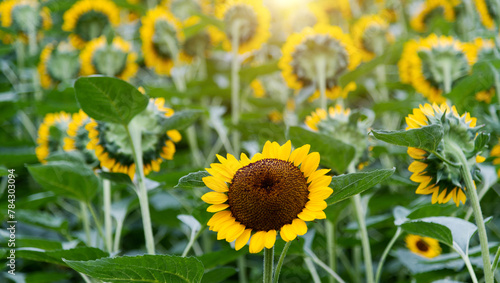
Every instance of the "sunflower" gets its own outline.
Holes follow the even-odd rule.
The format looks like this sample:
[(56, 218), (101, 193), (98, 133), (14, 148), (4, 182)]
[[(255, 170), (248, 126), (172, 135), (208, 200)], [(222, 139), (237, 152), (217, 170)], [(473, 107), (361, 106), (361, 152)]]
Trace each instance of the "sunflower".
[(495, 20), (493, 20), (497, 17), (497, 13), (500, 11), (495, 11), (493, 7), (497, 4), (495, 3), (491, 3), (490, 1), (486, 0), (475, 0), (474, 2), (478, 13), (479, 13), (481, 24), (482, 22), (483, 26), (492, 31), (495, 27)]
[(446, 142), (449, 140), (459, 145), (464, 151), (469, 159), (473, 171), (475, 171), (476, 163), (484, 162), (484, 158), (478, 155), (474, 148), (475, 130), (477, 119), (472, 117), (467, 113), (460, 116), (454, 106), (451, 107), (446, 104), (436, 105), (425, 104), (413, 109), (413, 114), (406, 116), (406, 122), (408, 126), (406, 130), (418, 128), (429, 125), (442, 125), (444, 132), (444, 137), (435, 153), (429, 152), (425, 150), (417, 148), (409, 147), (407, 152), (409, 156), (416, 160), (409, 165), (408, 170), (413, 173), (409, 179), (420, 184), (415, 192), (418, 194), (432, 194), (432, 203), (446, 203), (452, 199), (458, 207), (460, 202), (465, 203), (466, 199), (464, 182), (459, 167), (443, 162), (438, 155), (453, 159), (453, 156), (449, 155), (446, 150)]
[(212, 26), (208, 29), (213, 39), (221, 39), (223, 48), (228, 51), (232, 50), (231, 43), (233, 37), (233, 33), (235, 29), (235, 24), (239, 25), (238, 34), (238, 53), (241, 54), (254, 51), (258, 49), (267, 41), (270, 36), (269, 28), (270, 26), (270, 13), (260, 0), (255, 1), (251, 0), (229, 0), (216, 3), (214, 14), (216, 18), (224, 22), (225, 30), (222, 31)]
[[(324, 25), (329, 24), (329, 20), (328, 15), (325, 10), (320, 7), (320, 6), (313, 3), (309, 3), (306, 7), (301, 7), (297, 6), (292, 8), (292, 12), (287, 17), (287, 27), (290, 32), (299, 32), (303, 29), (307, 27), (312, 27), (318, 24), (322, 24)], [(298, 5), (303, 5), (302, 3), (298, 3)]]
[(435, 15), (435, 14), (439, 13), (439, 17), (443, 17), (446, 21), (451, 22), (455, 22), (455, 6), (461, 2), (459, 1), (453, 2), (449, 0), (427, 0), (423, 5), (422, 9), (411, 18), (410, 22), (410, 26), (416, 31), (421, 33), (426, 31), (427, 27), (427, 21)]
[(138, 69), (138, 66), (136, 62), (137, 55), (132, 50), (131, 44), (120, 37), (115, 37), (111, 43), (107, 43), (106, 37), (102, 36), (92, 40), (86, 44), (80, 55), (82, 66), (82, 75), (86, 76), (96, 74), (103, 74), (109, 76), (115, 76), (124, 80), (128, 80), (135, 75)]
[(449, 92), (453, 83), (460, 78), (468, 74), (475, 60), (475, 54), (468, 49), (465, 44), (451, 37), (439, 36), (432, 34), (426, 38), (422, 38), (415, 40), (411, 40), (405, 43), (400, 61), (398, 62), (399, 74), (402, 82), (410, 84), (419, 92), (431, 102), (442, 103), (446, 101), (442, 95), (443, 91)]
[(202, 178), (205, 185), (214, 191), (203, 195), (202, 200), (210, 205), (206, 211), (215, 213), (208, 222), (209, 229), (216, 232), (219, 240), (224, 239), (229, 242), (235, 241), (235, 249), (240, 250), (250, 240), (249, 249), (250, 253), (259, 253), (264, 247), (272, 248), (276, 240), (276, 236), (278, 232), (283, 240), (287, 242), (294, 240), (299, 235), (304, 235), (307, 231), (306, 221), (312, 221), (316, 219), (325, 219), (327, 215), (322, 211), (328, 206), (324, 200), (332, 194), (333, 190), (328, 187), (331, 181), (331, 177), (325, 175), (331, 170), (327, 169), (317, 170), (321, 156), (316, 152), (309, 153), (310, 146), (306, 145), (291, 151), (292, 146), (290, 140), (282, 146), (275, 142), (266, 141), (262, 153), (257, 153), (250, 160), (243, 152), (238, 160), (229, 153), (226, 158), (216, 155), (220, 163), (213, 163), (210, 168), (206, 169), (211, 176)]
[(35, 150), (36, 155), (38, 159), (41, 163), (46, 163), (46, 158), (52, 153), (62, 150), (63, 142), (69, 124), (71, 119), (71, 115), (65, 112), (61, 112), (57, 113), (52, 113), (46, 114), (42, 123), (39, 127), (38, 131), (37, 146)]
[(83, 154), (85, 159), (88, 164), (92, 164), (96, 163), (97, 159), (94, 153), (88, 149), (87, 150), (87, 145), (90, 140), (88, 136), (88, 132), (85, 127), (93, 120), (82, 110), (81, 109), (78, 113), (74, 113), (66, 131), (67, 135), (63, 140), (63, 150), (68, 152), (75, 150)]
[(164, 8), (157, 7), (149, 11), (142, 19), (142, 26), (140, 29), (140, 35), (142, 42), (142, 49), (146, 66), (154, 68), (157, 73), (163, 75), (169, 75), (174, 65), (174, 60), (173, 56), (170, 44), (174, 44), (178, 48), (179, 42), (182, 42), (184, 38), (181, 22), (175, 18), (173, 14)]
[[(172, 109), (165, 107), (165, 101), (162, 97), (149, 100), (148, 108), (133, 118), (138, 120), (143, 127), (142, 138), (142, 144), (144, 171), (146, 175), (153, 171), (159, 171), (161, 163), (165, 160), (172, 160), (175, 152), (175, 142), (179, 142), (182, 138), (178, 130), (169, 130), (165, 132), (162, 129), (162, 124), (175, 113)], [(94, 151), (101, 165), (110, 171), (127, 174), (133, 179), (135, 172), (135, 166), (132, 147), (127, 137), (123, 126), (110, 123), (99, 122), (92, 120), (86, 124), (85, 128), (88, 132), (89, 141), (86, 148)]]
[(429, 237), (424, 237), (410, 234), (406, 236), (405, 240), (407, 248), (412, 252), (423, 257), (428, 258), (433, 258), (441, 254), (441, 248), (437, 240)]
[[(282, 48), (282, 56), (278, 64), (282, 72), (282, 74), (288, 86), (292, 89), (299, 90), (304, 87), (312, 85), (317, 81), (318, 75), (316, 71), (316, 65), (318, 61), (325, 61), (326, 69), (326, 97), (333, 99), (340, 97), (346, 97), (349, 91), (355, 90), (356, 86), (353, 82), (349, 83), (345, 88), (341, 87), (338, 82), (339, 77), (344, 73), (355, 68), (360, 64), (361, 58), (360, 53), (354, 45), (349, 35), (343, 33), (339, 27), (324, 25), (317, 25), (312, 28), (305, 28), (301, 32), (290, 35)], [(312, 100), (320, 96), (318, 88), (310, 99)]]
[[(470, 43), (465, 43), (465, 49), (471, 54), (475, 61), (482, 61), (493, 60), (495, 57), (495, 43), (492, 39), (476, 38)], [(478, 84), (479, 87), (486, 88), (479, 91), (475, 94), (475, 99), (481, 102), (490, 103), (496, 92), (494, 86), (485, 86), (481, 84)]]
[[(191, 63), (194, 58), (202, 56), (208, 57), (209, 50), (211, 46), (215, 45), (215, 43), (212, 39), (210, 34), (206, 28), (197, 32), (193, 35), (188, 37), (182, 42), (181, 51), (179, 56), (182, 61), (187, 63)], [(184, 21), (183, 26), (185, 30), (189, 28), (193, 27), (200, 23), (200, 18), (197, 16), (192, 16)]]
[(1, 27), (10, 27), (22, 32), (22, 33), (27, 34), (32, 31), (42, 28), (46, 30), (52, 26), (52, 20), (50, 14), (50, 10), (46, 7), (41, 7), (38, 1), (32, 0), (9, 0), (0, 2)]
[(73, 32), (69, 37), (74, 46), (82, 49), (86, 43), (95, 38), (100, 37), (108, 26), (116, 27), (120, 23), (119, 9), (112, 1), (106, 0), (80, 0), (74, 4), (71, 8), (64, 13), (63, 18), (64, 22), (62, 28), (65, 31)]
[(192, 17), (199, 17), (195, 14), (200, 13), (207, 15), (211, 14), (211, 0), (165, 0), (159, 5), (165, 8), (173, 14), (177, 18), (181, 20), (181, 21), (185, 21)]
[[(496, 166), (500, 164), (500, 139), (499, 139), (497, 144), (492, 148), (490, 152), (490, 156), (494, 158), (493, 161), (493, 165), (497, 165)], [(497, 171), (497, 174), (500, 179), (500, 167)]]
[(48, 44), (41, 52), (40, 57), (40, 61), (37, 68), (40, 78), (40, 83), (43, 88), (48, 89), (53, 85), (64, 81), (66, 82), (77, 77), (80, 71), (80, 63), (78, 51), (74, 48), (72, 44), (66, 42), (62, 42), (56, 45), (52, 44)]
[(330, 24), (335, 25), (341, 25), (344, 21), (348, 21), (352, 19), (352, 15), (351, 8), (349, 0), (340, 0), (336, 1), (324, 0), (320, 0), (315, 2), (310, 5), (318, 7), (316, 8), (323, 11), (327, 14)]
[(380, 55), (383, 53), (389, 42), (394, 41), (388, 30), (389, 26), (388, 22), (378, 15), (367, 15), (360, 18), (352, 27), (351, 31), (354, 43), (362, 52), (364, 61), (370, 61), (376, 54)]

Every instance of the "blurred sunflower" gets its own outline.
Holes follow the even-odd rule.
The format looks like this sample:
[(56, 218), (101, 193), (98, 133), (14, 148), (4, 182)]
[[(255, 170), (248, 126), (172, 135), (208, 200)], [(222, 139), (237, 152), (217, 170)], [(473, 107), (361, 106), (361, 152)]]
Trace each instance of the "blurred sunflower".
[(198, 17), (197, 14), (200, 13), (207, 15), (211, 14), (211, 0), (163, 0), (160, 5), (165, 8), (169, 11), (177, 18), (182, 21), (187, 20), (192, 17)]
[(52, 27), (52, 21), (50, 11), (47, 7), (41, 7), (39, 1), (33, 0), (8, 0), (0, 3), (1, 26), (7, 28), (12, 28), (25, 34), (36, 31), (42, 28), (46, 30)]
[(101, 36), (108, 26), (116, 27), (120, 21), (119, 9), (112, 1), (106, 0), (80, 0), (74, 4), (71, 8), (64, 13), (63, 18), (64, 22), (62, 28), (65, 31), (73, 32), (69, 37), (74, 46), (78, 48), (84, 48), (85, 43)]
[(202, 200), (211, 205), (206, 210), (214, 214), (207, 224), (211, 230), (216, 232), (219, 240), (224, 239), (229, 242), (235, 241), (235, 249), (240, 250), (250, 240), (249, 253), (258, 253), (265, 247), (270, 249), (274, 246), (278, 230), (282, 239), (287, 242), (294, 240), (299, 235), (304, 235), (307, 231), (306, 221), (327, 218), (323, 211), (327, 206), (325, 199), (331, 195), (333, 191), (329, 186), (332, 177), (324, 175), (331, 171), (327, 169), (317, 170), (321, 156), (316, 152), (309, 153), (310, 145), (305, 145), (292, 151), (290, 140), (282, 146), (275, 142), (266, 141), (262, 153), (257, 153), (250, 159), (242, 152), (239, 162), (233, 155), (228, 154), (226, 158), (216, 155), (220, 163), (213, 163), (210, 168), (205, 169), (212, 175), (203, 179), (205, 185), (214, 191), (203, 195)]
[(496, 3), (492, 2), (488, 0), (475, 0), (474, 2), (478, 13), (479, 13), (480, 20), (484, 27), (492, 31), (495, 27), (495, 20), (498, 16), (499, 11), (495, 11), (494, 7), (496, 6)]
[(452, 142), (459, 145), (461, 149), (465, 152), (474, 173), (477, 169), (476, 164), (484, 161), (484, 157), (478, 155), (474, 147), (474, 142), (476, 134), (476, 118), (471, 117), (469, 113), (464, 114), (460, 116), (454, 106), (451, 107), (446, 104), (436, 105), (425, 104), (413, 109), (413, 114), (409, 114), (406, 118), (406, 122), (408, 126), (406, 130), (418, 128), (429, 125), (442, 125), (444, 132), (443, 140), (434, 154), (425, 150), (411, 147), (408, 148), (408, 155), (416, 160), (410, 164), (408, 170), (413, 173), (409, 179), (415, 182), (420, 183), (416, 191), (417, 194), (432, 194), (432, 203), (446, 203), (452, 199), (458, 207), (460, 202), (465, 203), (466, 199), (464, 181), (459, 167), (442, 161), (441, 156), (450, 159), (455, 158), (446, 151), (448, 143)]
[[(181, 141), (181, 134), (176, 130), (169, 130), (165, 133), (162, 129), (162, 123), (175, 113), (172, 109), (165, 107), (165, 100), (162, 98), (150, 99), (147, 109), (134, 117), (143, 128), (142, 137), (142, 145), (144, 170), (145, 176), (152, 171), (159, 171), (163, 159), (168, 160), (172, 160), (175, 152), (175, 147), (174, 143)], [(135, 172), (135, 165), (133, 155), (133, 150), (123, 126), (109, 123), (98, 122), (93, 120), (86, 124), (85, 128), (88, 132), (89, 141), (86, 148), (94, 151), (101, 165), (110, 171), (127, 174), (133, 179)]]
[(216, 4), (214, 13), (216, 18), (224, 22), (225, 30), (222, 31), (212, 26), (208, 29), (213, 39), (221, 39), (223, 48), (228, 51), (232, 50), (231, 42), (234, 36), (234, 32), (237, 32), (238, 38), (238, 53), (241, 54), (257, 50), (267, 41), (270, 36), (269, 28), (270, 26), (270, 13), (260, 0), (228, 0), (226, 1), (221, 1)]
[(389, 24), (380, 15), (366, 15), (357, 20), (352, 27), (351, 32), (355, 46), (359, 48), (362, 52), (364, 61), (370, 61), (376, 54), (380, 55), (384, 52), (388, 45), (393, 39), (389, 32)]
[(128, 80), (135, 75), (138, 69), (138, 66), (136, 62), (137, 55), (132, 50), (131, 44), (120, 37), (115, 37), (111, 43), (108, 43), (106, 37), (102, 36), (92, 40), (86, 44), (80, 55), (82, 66), (82, 75), (85, 76), (96, 74), (102, 74), (108, 76), (115, 76), (124, 80)]
[(344, 21), (348, 21), (352, 19), (351, 5), (349, 0), (340, 0), (336, 1), (324, 0), (321, 0), (314, 2), (310, 5), (317, 7), (317, 9), (324, 11), (327, 15), (330, 24), (335, 25), (343, 25)]
[(460, 0), (426, 0), (423, 4), (422, 9), (412, 17), (410, 21), (410, 25), (415, 31), (423, 33), (427, 30), (427, 25), (430, 18), (437, 17), (443, 18), (449, 22), (455, 22), (455, 6), (460, 4)]
[(77, 77), (80, 71), (81, 66), (78, 52), (71, 43), (65, 42), (61, 42), (57, 45), (49, 44), (41, 51), (40, 57), (40, 61), (37, 68), (40, 78), (40, 83), (43, 88), (47, 89), (56, 84), (62, 82), (66, 82)]
[[(331, 99), (335, 99), (339, 97), (346, 97), (348, 93), (356, 88), (355, 83), (351, 82), (344, 89), (339, 85), (338, 80), (342, 74), (357, 67), (360, 63), (361, 59), (360, 53), (354, 45), (349, 35), (343, 33), (339, 27), (324, 25), (317, 25), (313, 28), (305, 28), (301, 32), (290, 35), (282, 48), (282, 56), (278, 64), (282, 72), (282, 74), (288, 86), (293, 89), (298, 90), (311, 85), (316, 84), (319, 76), (316, 65), (320, 63), (325, 65), (326, 85), (326, 96)], [(316, 90), (309, 100), (313, 100), (321, 96), (317, 85)]]
[[(495, 44), (494, 40), (490, 39), (480, 38), (475, 38), (471, 43), (465, 43), (465, 49), (472, 54), (472, 57), (476, 59), (473, 61), (482, 61), (493, 60), (495, 57)], [(486, 86), (479, 84), (477, 85), (484, 90), (479, 91), (475, 94), (475, 98), (477, 101), (484, 102), (489, 104), (496, 93), (494, 85)]]
[(257, 98), (261, 98), (265, 96), (266, 95), (266, 91), (260, 79), (255, 79), (249, 84), (250, 88), (252, 91), (252, 95)]
[(41, 163), (46, 163), (46, 159), (50, 154), (58, 151), (62, 151), (63, 147), (64, 139), (66, 135), (66, 131), (71, 120), (71, 115), (63, 111), (58, 113), (52, 113), (46, 114), (41, 125), (39, 127), (38, 131), (37, 146), (35, 150), (36, 155), (38, 159)]
[(142, 49), (146, 66), (154, 68), (157, 73), (161, 75), (170, 75), (170, 72), (173, 67), (176, 54), (172, 54), (172, 48), (178, 50), (180, 42), (185, 38), (182, 29), (182, 24), (172, 13), (165, 9), (160, 7), (156, 7), (148, 12), (142, 19), (142, 26), (140, 29), (140, 35), (142, 42)]
[(412, 252), (423, 257), (429, 258), (433, 258), (441, 254), (441, 248), (437, 240), (429, 237), (424, 237), (410, 234), (406, 236), (405, 240), (407, 248)]
[[(320, 6), (313, 3), (308, 3), (307, 7), (297, 6), (293, 7), (291, 13), (287, 16), (287, 20), (286, 22), (288, 30), (292, 33), (301, 31), (307, 27), (312, 27), (318, 24), (329, 24), (329, 20), (328, 15)], [(303, 3), (298, 2), (298, 5), (303, 5)]]
[[(216, 44), (211, 37), (209, 32), (205, 29), (197, 32), (193, 35), (188, 37), (182, 42), (181, 51), (179, 55), (181, 60), (189, 64), (195, 57), (207, 57), (211, 46)], [(183, 29), (188, 29), (195, 26), (200, 23), (200, 18), (197, 16), (192, 16), (185, 20), (183, 24)]]
[(78, 113), (74, 113), (66, 131), (67, 135), (63, 140), (64, 142), (63, 147), (64, 151), (71, 151), (75, 150), (81, 153), (84, 157), (87, 164), (93, 164), (97, 162), (97, 159), (93, 151), (87, 150), (87, 145), (90, 140), (88, 136), (88, 132), (85, 127), (93, 120), (85, 114), (82, 109)]
[(398, 65), (401, 82), (410, 84), (419, 92), (431, 102), (442, 103), (446, 101), (442, 95), (443, 91), (446, 93), (450, 91), (452, 86), (455, 81), (469, 73), (475, 61), (475, 54), (466, 48), (466, 45), (458, 40), (451, 37), (439, 36), (432, 34), (425, 38), (420, 38), (417, 40), (411, 40), (405, 43), (402, 55)]
[[(500, 139), (499, 139), (497, 144), (492, 148), (490, 152), (490, 156), (494, 158), (492, 163), (496, 166), (500, 164)], [(497, 174), (500, 179), (500, 167), (497, 171)]]

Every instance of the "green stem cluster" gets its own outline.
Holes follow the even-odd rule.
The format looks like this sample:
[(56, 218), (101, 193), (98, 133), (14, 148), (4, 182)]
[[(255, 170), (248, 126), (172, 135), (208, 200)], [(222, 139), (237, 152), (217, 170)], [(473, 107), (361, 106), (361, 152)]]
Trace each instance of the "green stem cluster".
[[(232, 36), (231, 41), (232, 52), (231, 71), (231, 95), (232, 123), (234, 127), (238, 127), (240, 116), (240, 81), (239, 74), (240, 68), (239, 55), (239, 40), (240, 28), (242, 23), (238, 20), (233, 23), (231, 33)], [(234, 129), (232, 135), (232, 143), (234, 154), (238, 155), (240, 151), (240, 134), (237, 129)]]

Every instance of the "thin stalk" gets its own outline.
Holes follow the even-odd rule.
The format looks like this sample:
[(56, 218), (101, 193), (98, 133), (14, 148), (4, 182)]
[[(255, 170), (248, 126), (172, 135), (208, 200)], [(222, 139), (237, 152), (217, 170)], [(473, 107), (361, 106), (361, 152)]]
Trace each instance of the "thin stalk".
[(478, 283), (478, 280), (476, 276), (473, 268), (469, 259), (467, 255), (466, 255), (462, 252), (461, 248), (456, 246), (455, 242), (454, 242), (452, 247), (460, 256), (463, 260), (466, 266), (471, 277), (472, 282), (474, 283)]
[(453, 167), (458, 167), (456, 168), (460, 167), (460, 164), (458, 164), (449, 160), (445, 157), (441, 155), (435, 151), (431, 151), (431, 153), (435, 155), (437, 157), (442, 161)]
[(273, 282), (276, 283), (278, 283), (279, 277), (284, 260), (286, 256), (288, 250), (292, 242), (293, 241), (290, 241), (286, 243), (282, 251), (279, 259), (277, 263), (276, 269), (275, 269)]
[(105, 241), (108, 252), (111, 253), (113, 244), (112, 241), (112, 231), (111, 204), (111, 185), (109, 180), (104, 179), (103, 182), (103, 193), (104, 213), (104, 217), (105, 237)]
[(138, 187), (136, 191), (138, 195), (145, 236), (146, 247), (148, 254), (155, 254), (155, 247), (150, 214), (149, 209), (148, 195), (146, 187), (144, 181), (145, 177), (143, 167), (142, 150), (141, 146), (142, 140), (141, 129), (133, 125), (133, 120), (129, 125), (125, 127), (127, 134), (132, 145), (132, 149), (134, 158), (134, 162), (136, 166), (136, 174), (138, 183)]
[(362, 245), (363, 255), (365, 266), (366, 279), (367, 283), (374, 283), (373, 274), (373, 270), (371, 253), (369, 241), (368, 234), (365, 221), (365, 214), (363, 210), (361, 202), (361, 198), (359, 194), (352, 196), (352, 200), (360, 232), (361, 239)]
[(490, 70), (491, 68), (493, 75), (494, 73), (494, 80), (495, 90), (499, 105), (500, 103), (500, 76), (498, 72), (494, 66), (490, 64), (489, 63)]
[(263, 282), (266, 283), (272, 283), (273, 268), (274, 262), (274, 245), (271, 249), (265, 248), (264, 250), (264, 254), (263, 273)]
[[(336, 258), (335, 237), (335, 227), (333, 223), (331, 221), (327, 220), (325, 223), (327, 247), (328, 259), (328, 264), (330, 268), (334, 271), (336, 270)], [(330, 283), (334, 283), (334, 278), (330, 276), (329, 281)]]
[(314, 265), (310, 257), (305, 257), (304, 262), (305, 260), (306, 265), (310, 272), (312, 277), (313, 277), (313, 282), (316, 283), (321, 283), (321, 281)]
[(239, 282), (242, 283), (246, 283), (248, 282), (247, 278), (246, 265), (246, 260), (245, 256), (239, 256), (237, 262)]
[[(165, 37), (166, 42), (172, 56), (173, 62), (174, 60), (174, 65), (176, 69), (180, 67), (180, 62), (178, 54), (179, 54), (179, 51), (176, 45), (176, 43), (173, 37), (169, 35)], [(182, 71), (178, 69), (180, 72), (178, 73), (173, 70), (172, 71), (172, 78), (177, 90), (180, 92), (185, 92), (186, 90), (186, 84), (183, 72)]]
[(449, 148), (456, 157), (461, 165), (462, 175), (465, 181), (466, 190), (465, 190), (467, 197), (470, 201), (472, 206), (476, 223), (477, 226), (481, 249), (481, 253), (483, 261), (485, 281), (487, 283), (493, 283), (494, 278), (491, 266), (490, 258), (487, 235), (483, 217), (476, 189), (469, 167), (467, 160), (461, 148), (456, 144), (456, 143), (449, 141)]
[(91, 239), (90, 228), (90, 224), (88, 215), (88, 211), (87, 207), (84, 202), (81, 201), (80, 203), (81, 217), (83, 224), (86, 236), (86, 242), (87, 246), (92, 246)]
[(123, 226), (123, 222), (121, 221), (117, 221), (117, 224), (115, 234), (113, 249), (113, 253), (114, 251), (115, 253), (119, 251), (121, 235), (122, 230)]
[(192, 234), (188, 243), (181, 256), (183, 257), (187, 256), (188, 253), (192, 247), (196, 240), (203, 231), (205, 229), (200, 229), (196, 234)]
[(499, 260), (500, 256), (500, 246), (497, 250), (492, 266), (492, 270), (493, 274), (495, 272), (498, 265)]
[(321, 267), (332, 276), (340, 283), (345, 283), (345, 282), (336, 272), (332, 270), (315, 255), (312, 251), (309, 250), (305, 252), (309, 255), (305, 258), (307, 259), (309, 258)]
[(197, 139), (196, 130), (194, 125), (192, 125), (188, 127), (186, 131), (188, 139), (189, 146), (191, 150), (193, 157), (195, 166), (197, 167), (201, 167), (203, 163), (204, 158), (202, 155), (198, 146)]
[(21, 123), (25, 128), (27, 132), (33, 141), (36, 142), (37, 132), (36, 128), (31, 120), (25, 112), (21, 110), (20, 109), (17, 113), (18, 116)]
[(104, 235), (101, 227), (102, 225), (97, 216), (91, 204), (90, 203), (86, 203), (87, 206), (91, 214), (98, 231), (99, 234), (101, 238), (104, 242)]
[(35, 56), (37, 52), (37, 46), (36, 31), (36, 27), (32, 24), (30, 24), (30, 27), (28, 33), (29, 55), (31, 56)]
[(401, 233), (401, 229), (399, 226), (395, 234), (387, 246), (382, 255), (378, 266), (375, 278), (375, 283), (377, 283), (380, 281), (380, 277), (382, 272), (382, 269), (388, 254), (394, 244), (400, 235)]
[[(239, 47), (239, 39), (241, 23), (240, 21), (236, 20), (233, 25), (231, 30), (232, 40), (231, 44), (232, 48), (231, 75), (231, 97), (232, 123), (234, 127), (238, 127), (240, 116), (240, 80), (239, 75), (240, 65), (238, 53)], [(232, 135), (232, 144), (235, 156), (239, 154), (240, 148), (240, 134), (237, 129), (234, 129)]]
[(326, 112), (327, 108), (326, 85), (326, 60), (323, 59), (325, 58), (320, 57), (315, 61), (316, 73), (317, 77), (318, 81), (317, 80), (318, 87), (320, 91), (320, 105), (321, 109), (325, 110)]
[(444, 62), (442, 66), (443, 73), (444, 79), (443, 84), (444, 82), (444, 93), (446, 94), (450, 92), (451, 90), (452, 85), (451, 70), (451, 66), (450, 62)]

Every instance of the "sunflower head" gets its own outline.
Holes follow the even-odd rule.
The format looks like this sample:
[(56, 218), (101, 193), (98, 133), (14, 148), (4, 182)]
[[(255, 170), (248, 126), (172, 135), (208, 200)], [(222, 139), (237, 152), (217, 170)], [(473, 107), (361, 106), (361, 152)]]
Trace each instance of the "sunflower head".
[[(206, 29), (204, 29), (191, 36), (187, 37), (182, 43), (182, 49), (180, 54), (180, 59), (185, 62), (189, 63), (196, 57), (204, 56), (207, 57), (211, 46), (213, 46), (215, 42), (212, 40), (211, 35)], [(192, 16), (184, 21), (183, 25), (184, 29), (192, 27), (200, 23), (200, 18), (197, 16)]]
[(40, 76), (40, 82), (42, 87), (46, 89), (60, 82), (66, 82), (77, 77), (80, 71), (80, 63), (78, 51), (71, 43), (65, 42), (61, 42), (54, 46), (53, 44), (49, 44), (42, 50), (38, 67), (38, 71)]
[(432, 203), (445, 203), (453, 199), (457, 206), (461, 203), (465, 203), (466, 197), (464, 192), (465, 188), (465, 184), (459, 167), (442, 161), (438, 155), (443, 156), (453, 161), (455, 157), (447, 151), (448, 144), (452, 142), (457, 145), (464, 151), (474, 173), (473, 176), (477, 179), (478, 170), (476, 164), (485, 160), (479, 156), (474, 144), (477, 131), (476, 124), (476, 118), (471, 117), (469, 113), (459, 115), (455, 107), (451, 107), (446, 104), (436, 105), (425, 104), (413, 110), (413, 114), (406, 116), (407, 129), (414, 129), (429, 125), (442, 125), (444, 134), (443, 139), (440, 143), (436, 151), (437, 154), (420, 149), (409, 147), (408, 152), (409, 156), (416, 160), (409, 165), (409, 171), (413, 173), (410, 179), (415, 182), (420, 183), (416, 191), (417, 194), (432, 194)]
[(313, 2), (312, 5), (325, 12), (327, 15), (330, 24), (335, 25), (343, 25), (344, 21), (348, 21), (352, 19), (351, 7), (349, 0), (329, 1), (331, 0), (318, 0), (320, 1)]
[[(317, 25), (313, 28), (305, 28), (302, 32), (293, 34), (287, 40), (282, 49), (282, 56), (279, 62), (283, 77), (290, 88), (298, 90), (306, 86), (312, 85), (316, 82), (318, 77), (317, 66), (318, 62), (325, 62), (326, 88), (326, 93), (327, 97), (334, 99), (338, 97), (345, 97), (348, 91), (355, 89), (355, 83), (349, 84), (346, 88), (342, 89), (339, 85), (338, 81), (341, 75), (350, 70), (352, 70), (359, 65), (361, 58), (360, 53), (354, 45), (349, 35), (343, 33), (339, 27), (324, 25)], [(320, 96), (318, 89), (311, 98), (314, 99)]]
[(293, 11), (288, 15), (286, 24), (291, 33), (303, 31), (302, 30), (307, 27), (312, 27), (318, 24), (326, 25), (329, 24), (329, 20), (327, 12), (318, 5), (313, 3), (309, 3), (306, 7), (293, 7)]
[(114, 27), (118, 25), (120, 20), (118, 7), (111, 1), (107, 0), (80, 0), (74, 4), (71, 8), (64, 13), (63, 18), (64, 22), (62, 28), (63, 30), (71, 32), (70, 39), (74, 45), (80, 48), (84, 47), (85, 43), (101, 36), (106, 29), (110, 26)]
[(50, 28), (52, 22), (48, 8), (44, 7), (42, 8), (38, 1), (32, 0), (8, 0), (1, 3), (0, 4), (1, 23), (2, 27), (9, 27), (26, 34), (43, 28), (47, 29)]
[(140, 29), (140, 35), (142, 42), (142, 49), (146, 66), (154, 68), (157, 73), (163, 75), (169, 75), (171, 70), (173, 67), (176, 54), (172, 54), (172, 48), (179, 49), (180, 45), (184, 38), (181, 22), (169, 11), (161, 7), (157, 7), (149, 11), (141, 20), (142, 22), (142, 27)]
[(37, 145), (35, 152), (38, 159), (41, 163), (45, 163), (47, 158), (50, 154), (58, 151), (62, 151), (63, 147), (64, 139), (67, 135), (66, 132), (69, 124), (71, 120), (71, 115), (63, 111), (58, 113), (50, 113), (45, 116), (43, 121), (38, 130)]
[(411, 40), (405, 44), (402, 56), (398, 64), (400, 77), (402, 82), (411, 84), (419, 92), (432, 102), (441, 103), (445, 101), (442, 95), (443, 91), (449, 91), (452, 85), (455, 81), (469, 73), (472, 65), (475, 61), (474, 53), (469, 51), (462, 42), (451, 37), (439, 36), (432, 34), (426, 38), (421, 38), (417, 40)]
[(389, 26), (388, 22), (378, 15), (368, 15), (360, 18), (352, 27), (352, 34), (354, 43), (363, 53), (363, 61), (371, 60), (376, 54), (381, 55), (387, 47), (389, 43), (393, 41), (393, 39), (388, 30)]
[[(181, 141), (181, 134), (176, 130), (172, 130), (164, 131), (162, 126), (165, 121), (174, 114), (173, 110), (165, 106), (165, 100), (162, 98), (150, 99), (148, 107), (134, 118), (137, 123), (143, 126), (141, 146), (143, 154), (144, 173), (147, 175), (152, 171), (159, 171), (160, 165), (164, 159), (169, 160), (173, 159), (175, 151), (175, 147), (174, 143)], [(102, 167), (106, 167), (109, 171), (127, 174), (133, 179), (135, 172), (135, 167), (132, 147), (123, 126), (110, 123), (98, 122), (93, 120), (86, 124), (85, 128), (88, 132), (89, 141), (86, 148), (94, 151)]]
[(425, 32), (430, 19), (437, 17), (442, 18), (449, 22), (455, 22), (455, 5), (459, 4), (461, 1), (439, 0), (428, 0), (423, 3), (420, 11), (413, 15), (410, 21), (410, 24), (413, 29), (418, 32)]
[(138, 66), (136, 62), (137, 55), (132, 51), (131, 44), (119, 37), (115, 37), (112, 42), (108, 42), (104, 36), (89, 41), (80, 54), (82, 65), (82, 75), (86, 76), (96, 74), (103, 74), (107, 76), (115, 76), (121, 79), (126, 80), (134, 76), (138, 69)]
[(196, 15), (197, 13), (210, 14), (211, 10), (211, 5), (210, 0), (165, 0), (159, 5), (172, 12), (174, 16), (182, 21), (185, 21), (191, 17)]
[(88, 132), (85, 127), (93, 120), (85, 114), (82, 109), (78, 113), (74, 113), (66, 131), (67, 135), (63, 140), (64, 141), (63, 146), (64, 151), (77, 151), (83, 155), (87, 164), (95, 165), (97, 163), (97, 159), (93, 151), (87, 150), (87, 145), (90, 140), (88, 134)]
[(229, 0), (219, 2), (216, 6), (214, 11), (215, 17), (224, 22), (224, 31), (213, 28), (209, 29), (214, 38), (220, 38), (224, 49), (228, 51), (232, 49), (232, 39), (237, 36), (238, 46), (238, 53), (241, 54), (254, 51), (260, 48), (267, 40), (270, 36), (269, 28), (270, 24), (270, 13), (260, 0), (256, 1), (248, 0)]
[(328, 206), (324, 200), (334, 191), (328, 187), (331, 181), (331, 177), (324, 175), (330, 171), (326, 169), (317, 170), (320, 157), (317, 152), (309, 153), (310, 146), (306, 145), (292, 151), (290, 140), (281, 146), (277, 143), (268, 141), (264, 146), (262, 153), (257, 153), (250, 160), (243, 152), (238, 160), (232, 155), (228, 154), (226, 158), (216, 155), (220, 163), (213, 163), (210, 168), (206, 169), (211, 176), (203, 178), (205, 185), (214, 191), (202, 195), (202, 200), (210, 205), (206, 211), (215, 213), (207, 224), (211, 230), (216, 232), (219, 240), (224, 239), (229, 242), (235, 241), (235, 247), (238, 251), (250, 240), (249, 252), (258, 254), (264, 247), (269, 248), (274, 246), (278, 232), (283, 240), (287, 242), (293, 240), (299, 235), (304, 235), (307, 231), (306, 221), (327, 218), (323, 210)]
[(441, 254), (441, 248), (437, 240), (429, 237), (424, 237), (410, 234), (406, 236), (405, 240), (407, 248), (412, 252), (423, 257), (428, 258), (433, 258)]

